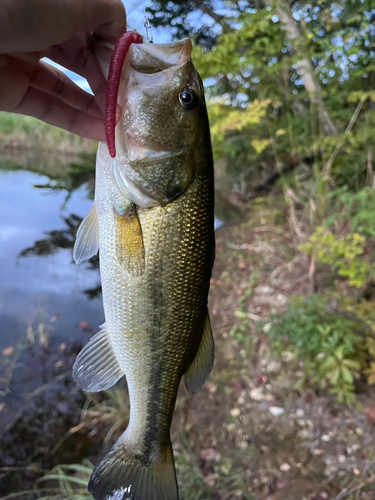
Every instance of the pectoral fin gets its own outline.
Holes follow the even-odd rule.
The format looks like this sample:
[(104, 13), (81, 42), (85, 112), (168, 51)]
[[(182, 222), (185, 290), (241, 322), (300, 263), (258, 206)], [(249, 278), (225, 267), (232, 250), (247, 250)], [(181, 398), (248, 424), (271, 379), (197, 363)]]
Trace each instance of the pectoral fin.
[(145, 265), (145, 256), (142, 231), (135, 204), (131, 204), (122, 214), (114, 208), (115, 223), (116, 229), (116, 256), (122, 267), (135, 276), (140, 276), (143, 274)]
[(84, 390), (90, 392), (98, 392), (110, 388), (124, 375), (120, 368), (116, 359), (104, 325), (102, 325), (102, 329), (96, 334), (95, 334), (81, 351), (77, 357), (73, 369), (73, 376), (77, 384)]
[(77, 265), (84, 261), (89, 259), (97, 253), (99, 248), (99, 233), (97, 215), (95, 206), (94, 202), (90, 210), (79, 226), (73, 251), (73, 257)]
[(206, 317), (201, 341), (196, 355), (192, 363), (184, 376), (185, 385), (189, 393), (194, 393), (199, 391), (207, 379), (213, 367), (214, 361), (214, 343), (210, 321), (208, 314), (208, 312)]

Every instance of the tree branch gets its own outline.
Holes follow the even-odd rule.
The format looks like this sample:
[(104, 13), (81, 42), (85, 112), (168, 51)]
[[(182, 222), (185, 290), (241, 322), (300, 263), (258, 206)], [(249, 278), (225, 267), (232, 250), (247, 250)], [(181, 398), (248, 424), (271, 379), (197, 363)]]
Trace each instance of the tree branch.
[(330, 118), (325, 108), (322, 96), (322, 92), (319, 81), (315, 77), (312, 63), (306, 56), (307, 52), (305, 42), (299, 30), (296, 22), (293, 16), (288, 3), (286, 0), (264, 0), (265, 4), (270, 7), (274, 7), (278, 17), (286, 32), (287, 37), (291, 44), (299, 59), (296, 64), (298, 72), (303, 82), (304, 87), (310, 96), (311, 102), (315, 103), (318, 107), (320, 120), (324, 130), (327, 135), (333, 136), (337, 135), (337, 130)]
[(345, 141), (346, 136), (351, 130), (364, 104), (365, 100), (361, 100), (358, 104), (356, 109), (343, 135), (341, 139), (340, 139), (331, 155), (324, 167), (321, 174), (328, 176), (330, 173), (333, 162), (338, 153)]

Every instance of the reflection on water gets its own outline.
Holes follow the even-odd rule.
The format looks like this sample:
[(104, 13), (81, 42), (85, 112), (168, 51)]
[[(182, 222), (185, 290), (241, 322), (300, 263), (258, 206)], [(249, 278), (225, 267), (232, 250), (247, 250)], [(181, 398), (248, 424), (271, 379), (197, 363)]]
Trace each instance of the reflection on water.
[[(48, 183), (50, 179), (34, 172), (0, 170), (0, 352), (3, 373), (0, 373), (0, 395), (7, 399), (18, 399), (44, 383), (40, 349), (60, 349), (76, 340), (85, 345), (90, 335), (103, 321), (102, 301), (99, 295), (99, 273), (95, 260), (77, 267), (72, 260), (72, 247), (77, 226), (90, 207), (92, 202), (86, 198), (86, 188), (77, 188), (66, 203), (66, 192), (38, 189), (33, 186)], [(11, 387), (6, 387), (10, 368), (12, 377)], [(20, 354), (16, 352), (19, 347), (32, 345), (32, 349), (21, 349)], [(27, 334), (38, 338), (38, 343), (27, 338)], [(13, 366), (8, 366), (14, 358), (18, 354)]]

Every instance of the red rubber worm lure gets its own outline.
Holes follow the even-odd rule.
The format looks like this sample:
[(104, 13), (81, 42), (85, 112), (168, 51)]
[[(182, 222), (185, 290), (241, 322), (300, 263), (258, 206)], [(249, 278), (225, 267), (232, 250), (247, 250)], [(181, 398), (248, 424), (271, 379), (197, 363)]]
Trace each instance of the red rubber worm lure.
[(112, 158), (116, 157), (115, 137), (116, 115), (116, 106), (121, 73), (125, 57), (132, 43), (142, 43), (143, 41), (140, 34), (133, 32), (125, 32), (118, 40), (113, 51), (109, 67), (106, 92), (105, 115), (105, 119), (104, 123), (105, 127), (105, 135), (109, 153)]

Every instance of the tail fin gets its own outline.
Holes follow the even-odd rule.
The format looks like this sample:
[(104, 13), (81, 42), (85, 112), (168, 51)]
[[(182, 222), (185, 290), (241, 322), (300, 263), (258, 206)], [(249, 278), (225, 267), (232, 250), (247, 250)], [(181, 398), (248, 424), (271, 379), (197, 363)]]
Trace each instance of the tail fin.
[(158, 460), (145, 465), (141, 458), (136, 457), (127, 445), (126, 432), (118, 440), (108, 453), (102, 457), (96, 466), (89, 481), (88, 490), (95, 500), (179, 500), (173, 454), (171, 443), (166, 446)]

